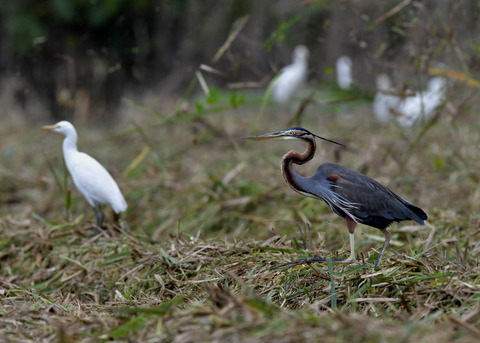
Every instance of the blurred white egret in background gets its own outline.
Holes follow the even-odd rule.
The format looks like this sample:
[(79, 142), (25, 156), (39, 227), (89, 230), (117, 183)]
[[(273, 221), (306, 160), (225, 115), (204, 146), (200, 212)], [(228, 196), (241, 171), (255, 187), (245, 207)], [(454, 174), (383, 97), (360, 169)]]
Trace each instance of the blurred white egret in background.
[(56, 131), (66, 136), (63, 142), (63, 153), (66, 165), (76, 187), (84, 196), (88, 202), (93, 208), (96, 216), (97, 226), (101, 227), (103, 223), (104, 215), (99, 204), (107, 204), (111, 206), (116, 213), (124, 212), (127, 208), (127, 204), (117, 184), (105, 168), (96, 160), (87, 154), (77, 150), (77, 134), (73, 125), (67, 121), (60, 121), (54, 125), (48, 126), (43, 126), (42, 129)]
[(347, 90), (351, 89), (353, 84), (352, 69), (352, 62), (350, 58), (346, 56), (342, 56), (337, 59), (336, 64), (336, 69), (337, 85), (342, 89)]
[(446, 91), (446, 78), (439, 76), (437, 76), (430, 79), (428, 83), (426, 91), (417, 92), (415, 96), (411, 97), (407, 97), (402, 100), (399, 105), (398, 110), (400, 114), (397, 118), (399, 124), (404, 127), (410, 127), (418, 121), (425, 120), (431, 117), (436, 113), (436, 109), (445, 101)]
[(280, 72), (279, 76), (274, 79), (272, 94), (275, 101), (282, 104), (288, 103), (298, 92), (306, 82), (308, 70), (308, 63), (309, 51), (307, 47), (303, 45), (298, 45), (294, 50), (292, 55), (293, 63), (284, 67)]
[(401, 100), (399, 96), (393, 94), (396, 90), (392, 87), (392, 83), (390, 77), (386, 74), (379, 74), (376, 79), (377, 92), (373, 104), (373, 113), (377, 121), (382, 124), (386, 124), (393, 118), (392, 109), (397, 110)]

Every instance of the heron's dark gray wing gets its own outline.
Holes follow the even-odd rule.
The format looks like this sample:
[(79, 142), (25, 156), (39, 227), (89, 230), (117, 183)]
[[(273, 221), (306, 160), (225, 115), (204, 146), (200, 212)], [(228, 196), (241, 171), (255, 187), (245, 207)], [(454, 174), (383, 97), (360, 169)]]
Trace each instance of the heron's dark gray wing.
[(359, 219), (359, 222), (381, 229), (385, 228), (394, 221), (413, 220), (422, 225), (427, 218), (428, 218), (424, 211), (412, 204), (404, 200), (386, 187), (374, 180), (362, 174), (340, 165), (329, 163), (325, 163), (320, 166), (311, 178), (317, 182), (328, 181), (332, 190), (342, 198), (355, 205), (351, 211), (354, 216)]

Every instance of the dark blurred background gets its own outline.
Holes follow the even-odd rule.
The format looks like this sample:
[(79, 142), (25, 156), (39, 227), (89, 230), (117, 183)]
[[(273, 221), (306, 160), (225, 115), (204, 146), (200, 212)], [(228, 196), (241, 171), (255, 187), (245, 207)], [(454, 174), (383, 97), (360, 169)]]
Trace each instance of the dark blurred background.
[[(69, 119), (88, 121), (108, 121), (114, 119), (124, 97), (137, 98), (147, 91), (178, 98), (183, 94), (202, 63), (223, 72), (223, 76), (207, 74), (209, 82), (224, 90), (233, 82), (258, 81), (260, 89), (274, 72), (291, 61), (291, 52), (296, 45), (305, 44), (311, 51), (309, 79), (316, 85), (334, 81), (333, 67), (338, 56), (347, 55), (353, 59), (354, 78), (358, 88), (375, 91), (375, 74), (387, 71), (398, 85), (418, 76), (427, 75), (430, 67), (454, 71), (473, 78), (478, 71), (480, 47), (479, 41), (480, 3), (472, 0), (446, 1), (387, 0), (383, 1), (359, 0), (355, 1), (231, 0), (1, 0), (0, 8), (0, 115), (10, 117), (14, 122)], [(212, 59), (238, 25), (244, 25), (218, 61)]]

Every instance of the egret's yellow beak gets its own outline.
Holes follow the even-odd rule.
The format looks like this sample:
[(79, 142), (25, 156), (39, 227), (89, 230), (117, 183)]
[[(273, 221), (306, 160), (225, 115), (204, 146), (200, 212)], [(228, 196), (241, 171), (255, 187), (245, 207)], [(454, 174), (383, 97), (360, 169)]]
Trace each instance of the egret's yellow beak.
[(59, 128), (59, 126), (53, 125), (50, 125), (46, 126), (42, 126), (41, 129), (44, 130), (51, 130)]

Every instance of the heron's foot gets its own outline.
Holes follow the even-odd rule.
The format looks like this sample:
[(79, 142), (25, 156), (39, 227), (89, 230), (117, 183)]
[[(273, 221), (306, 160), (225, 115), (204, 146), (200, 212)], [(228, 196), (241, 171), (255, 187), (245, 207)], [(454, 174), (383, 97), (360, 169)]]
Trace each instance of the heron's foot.
[[(303, 264), (306, 264), (311, 268), (321, 277), (325, 279), (330, 280), (330, 278), (321, 273), (313, 264), (313, 263), (320, 262), (325, 262), (328, 260), (325, 258), (315, 257), (311, 257), (309, 258), (304, 258), (284, 263), (274, 267), (275, 269), (279, 268), (283, 268), (281, 271), (283, 272), (295, 266)], [(332, 262), (349, 263), (353, 262), (354, 258), (355, 257), (350, 256), (349, 258), (345, 259), (331, 258)]]
[(356, 258), (356, 256), (355, 255), (351, 256), (353, 255), (349, 256), (349, 257), (345, 259), (341, 259), (334, 261), (336, 260), (331, 260), (339, 263), (349, 264), (355, 262)]

